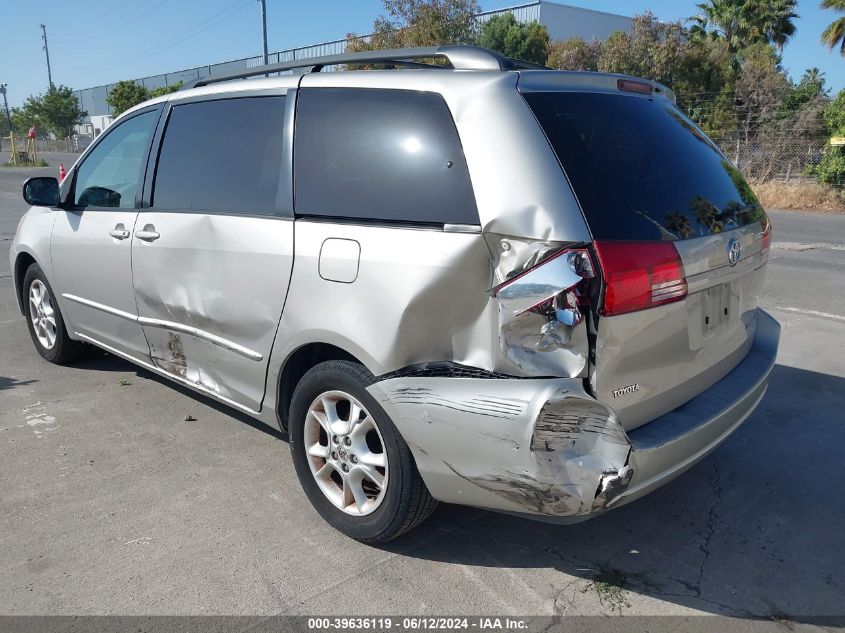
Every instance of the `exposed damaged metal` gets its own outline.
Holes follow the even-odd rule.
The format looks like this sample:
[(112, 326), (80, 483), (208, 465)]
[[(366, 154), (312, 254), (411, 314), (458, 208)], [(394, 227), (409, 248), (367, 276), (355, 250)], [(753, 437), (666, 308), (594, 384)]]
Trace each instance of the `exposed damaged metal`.
[[(546, 242), (537, 243), (502, 239), (500, 248), (512, 243), (521, 245), (519, 249), (509, 245), (502, 253), (499, 264), (505, 259), (508, 278), (490, 291), (497, 301), (500, 325), (500, 339), (503, 353), (519, 367), (536, 375), (564, 375), (575, 378), (586, 374), (589, 347), (580, 294), (584, 291), (584, 282), (595, 275), (590, 255), (584, 249), (566, 248)], [(515, 258), (510, 255), (512, 250), (518, 250), (521, 257)], [(514, 268), (523, 258), (527, 258), (524, 264)]]
[(168, 356), (162, 359), (153, 353), (153, 359), (157, 365), (166, 371), (183, 377), (187, 377), (187, 362), (181, 338), (178, 334), (170, 331), (167, 346)]
[(502, 469), (495, 469), (496, 474), (480, 476), (470, 476), (463, 474), (447, 462), (443, 463), (457, 476), (471, 484), (501, 497), (523, 511), (544, 515), (557, 516), (577, 514), (580, 508), (573, 496), (562, 491), (560, 483), (552, 481), (543, 482), (528, 474)]
[(609, 443), (628, 445), (624, 432), (609, 409), (597, 402), (583, 399), (570, 397), (568, 393), (558, 393), (555, 398), (546, 402), (537, 417), (532, 436), (531, 451), (559, 451), (572, 449), (576, 443), (592, 435), (601, 435), (606, 437)]
[(497, 285), (503, 283), (512, 278), (535, 266), (560, 249), (562, 245), (557, 242), (526, 239), (514, 236), (495, 233), (488, 233), (484, 236), (491, 254), (491, 259)]
[(620, 469), (607, 471), (603, 474), (600, 480), (599, 486), (596, 492), (592, 508), (594, 509), (604, 508), (627, 489), (630, 484), (634, 474), (633, 468), (627, 465)]

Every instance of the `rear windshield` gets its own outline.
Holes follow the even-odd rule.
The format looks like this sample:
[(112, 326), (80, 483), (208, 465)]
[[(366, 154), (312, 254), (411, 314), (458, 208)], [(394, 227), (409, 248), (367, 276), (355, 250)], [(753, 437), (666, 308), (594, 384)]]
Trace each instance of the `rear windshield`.
[(736, 168), (720, 154), (710, 139), (672, 104), (663, 98), (652, 99), (635, 96), (592, 93), (533, 92), (523, 95), (544, 130), (578, 198), (595, 239), (642, 240), (687, 239), (733, 229), (762, 220), (765, 216), (755, 196)]

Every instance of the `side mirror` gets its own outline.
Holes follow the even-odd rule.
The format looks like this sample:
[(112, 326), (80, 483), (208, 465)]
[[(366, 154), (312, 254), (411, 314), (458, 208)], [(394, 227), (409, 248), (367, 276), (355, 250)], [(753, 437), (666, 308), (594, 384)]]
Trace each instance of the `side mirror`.
[(58, 206), (60, 198), (59, 187), (59, 183), (57, 179), (53, 177), (32, 177), (25, 181), (23, 188), (23, 199), (30, 205), (44, 207), (54, 207)]

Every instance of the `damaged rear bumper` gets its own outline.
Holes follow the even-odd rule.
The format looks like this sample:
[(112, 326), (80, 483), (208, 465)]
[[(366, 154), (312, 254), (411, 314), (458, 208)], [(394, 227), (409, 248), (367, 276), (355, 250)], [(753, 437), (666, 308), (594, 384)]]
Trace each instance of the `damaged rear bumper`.
[(729, 374), (704, 393), (679, 408), (628, 433), (620, 425), (613, 410), (586, 394), (578, 380), (427, 377), (399, 377), (379, 381), (368, 388), (388, 413), (413, 452), (419, 470), (432, 495), (441, 501), (533, 516), (539, 519), (574, 522), (636, 499), (681, 474), (725, 440), (755, 408), (765, 392), (778, 347), (780, 325), (766, 313), (760, 310), (755, 341), (747, 357)]

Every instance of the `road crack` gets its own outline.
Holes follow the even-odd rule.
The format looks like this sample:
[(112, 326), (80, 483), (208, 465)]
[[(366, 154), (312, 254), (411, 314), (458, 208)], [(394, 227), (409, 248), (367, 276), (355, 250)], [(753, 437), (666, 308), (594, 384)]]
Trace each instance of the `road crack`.
[(716, 510), (721, 501), (722, 486), (721, 485), (721, 477), (716, 459), (713, 459), (714, 477), (713, 484), (714, 500), (709, 509), (705, 531), (704, 542), (698, 546), (703, 555), (702, 559), (698, 567), (696, 583), (682, 583), (690, 589), (695, 591), (695, 597), (700, 598), (702, 597), (701, 583), (705, 573), (705, 567), (709, 560), (711, 553), (711, 544), (716, 531)]

